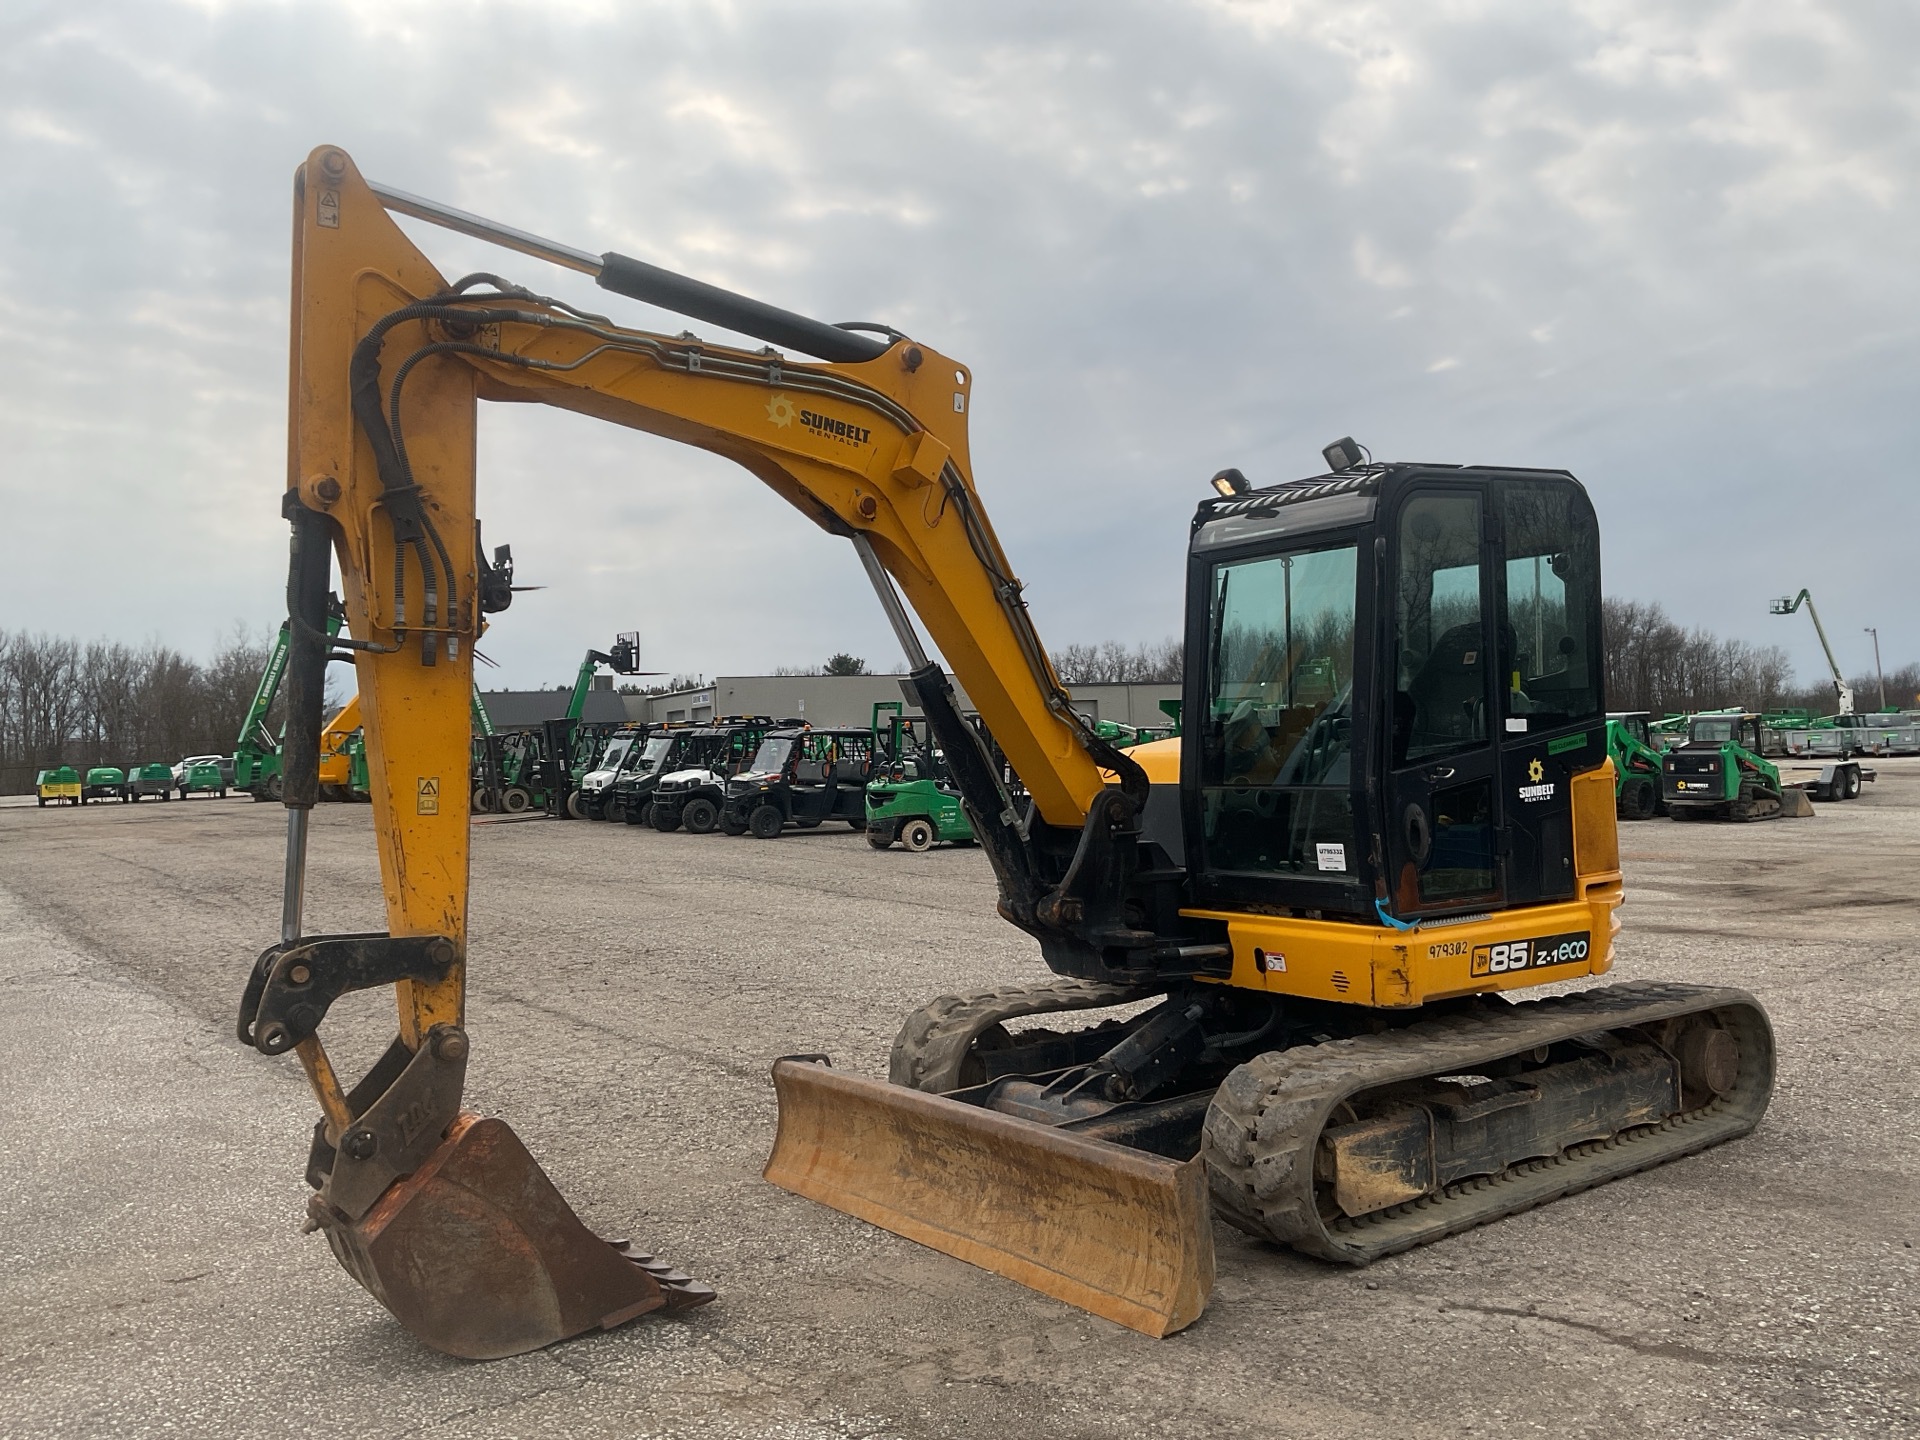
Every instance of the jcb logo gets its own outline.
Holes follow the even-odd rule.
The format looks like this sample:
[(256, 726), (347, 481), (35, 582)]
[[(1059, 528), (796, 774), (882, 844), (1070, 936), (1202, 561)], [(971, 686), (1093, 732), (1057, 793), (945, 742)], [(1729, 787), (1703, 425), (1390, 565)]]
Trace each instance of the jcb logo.
[(1472, 975), (1500, 974), (1529, 968), (1532, 958), (1532, 943), (1525, 939), (1488, 946), (1475, 947), (1472, 963)]

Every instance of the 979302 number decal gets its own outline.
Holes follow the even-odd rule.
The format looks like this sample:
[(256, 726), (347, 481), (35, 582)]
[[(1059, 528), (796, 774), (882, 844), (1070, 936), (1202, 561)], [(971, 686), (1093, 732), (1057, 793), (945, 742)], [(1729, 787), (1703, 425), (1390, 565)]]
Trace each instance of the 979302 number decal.
[(1471, 975), (1476, 976), (1494, 975), (1586, 961), (1590, 950), (1590, 932), (1573, 932), (1474, 947), (1471, 960)]

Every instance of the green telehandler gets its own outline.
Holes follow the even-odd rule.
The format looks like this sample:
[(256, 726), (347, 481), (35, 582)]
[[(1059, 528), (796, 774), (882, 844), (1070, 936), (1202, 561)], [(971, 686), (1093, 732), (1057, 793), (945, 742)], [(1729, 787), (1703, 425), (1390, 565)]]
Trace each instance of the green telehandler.
[(478, 737), (476, 743), (474, 809), (516, 814), (538, 807), (559, 818), (585, 818), (575, 796), (583, 775), (599, 757), (606, 738), (618, 726), (582, 723), (586, 700), (600, 664), (622, 675), (638, 675), (638, 632), (622, 632), (608, 653), (589, 649), (580, 663), (564, 717), (544, 722), (540, 729), (497, 734), (476, 688), (473, 704)]
[[(248, 792), (257, 802), (278, 801), (281, 790), (281, 740), (267, 727), (267, 718), (277, 696), (290, 651), (290, 622), (283, 621), (240, 729), (233, 755), (233, 787)], [(329, 603), (327, 629), (328, 640), (336, 638), (343, 624), (343, 612), (337, 604)]]

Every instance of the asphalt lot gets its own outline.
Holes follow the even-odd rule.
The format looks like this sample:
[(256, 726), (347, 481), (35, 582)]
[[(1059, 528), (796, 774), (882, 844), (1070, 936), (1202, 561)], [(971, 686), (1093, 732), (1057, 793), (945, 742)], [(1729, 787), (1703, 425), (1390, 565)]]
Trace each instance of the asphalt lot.
[[(1356, 1272), (1298, 1259), (1218, 1229), (1219, 1279), (1208, 1314), (1174, 1339), (1151, 1341), (768, 1186), (758, 1178), (773, 1134), (772, 1057), (816, 1048), (876, 1076), (902, 1013), (939, 993), (1038, 978), (1034, 947), (994, 916), (988, 867), (976, 851), (877, 854), (844, 829), (765, 842), (546, 820), (475, 827), (470, 1105), (510, 1120), (589, 1224), (657, 1251), (720, 1289), (716, 1305), (489, 1365), (451, 1361), (411, 1341), (300, 1228), (311, 1103), (293, 1059), (269, 1061), (234, 1042), (233, 1012), (248, 963), (277, 931), (282, 811), (240, 799), (61, 810), (0, 807), (0, 1435), (260, 1436), (1157, 1436), (1444, 1437), (1911, 1436), (1920, 1431), (1920, 1005), (1915, 959), (1920, 763), (1891, 761), (1863, 799), (1793, 823), (1622, 827), (1630, 894), (1618, 978), (1687, 979), (1752, 988), (1779, 1030), (1781, 1077), (1770, 1115), (1749, 1139)], [(309, 895), (309, 931), (381, 928), (368, 811), (337, 805), (317, 812)], [(338, 1005), (327, 1033), (338, 1064), (356, 1074), (391, 1033), (384, 995)]]

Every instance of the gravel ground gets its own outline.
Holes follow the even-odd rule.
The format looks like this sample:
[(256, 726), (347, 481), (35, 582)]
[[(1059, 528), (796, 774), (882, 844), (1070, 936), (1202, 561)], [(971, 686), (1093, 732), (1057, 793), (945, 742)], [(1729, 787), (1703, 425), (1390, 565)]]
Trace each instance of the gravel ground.
[[(1779, 1029), (1781, 1080), (1770, 1114), (1751, 1138), (1357, 1272), (1300, 1260), (1219, 1228), (1219, 1279), (1208, 1314), (1183, 1334), (1156, 1343), (768, 1186), (758, 1178), (773, 1135), (772, 1057), (815, 1048), (878, 1075), (901, 1014), (939, 992), (1039, 978), (1034, 948), (993, 915), (991, 876), (977, 851), (877, 854), (844, 830), (758, 842), (583, 823), (489, 823), (475, 826), (470, 1104), (509, 1119), (589, 1224), (652, 1248), (720, 1289), (716, 1305), (489, 1365), (449, 1361), (412, 1341), (299, 1229), (310, 1102), (295, 1064), (240, 1049), (231, 1023), (247, 964), (277, 930), (281, 811), (237, 800), (55, 810), (0, 805), (0, 1433), (395, 1436), (1396, 1436), (1911, 1436), (1920, 1430), (1920, 987), (1911, 955), (1920, 846), (1920, 762), (1891, 762), (1863, 799), (1802, 821), (1736, 827), (1647, 822), (1623, 830), (1630, 898), (1617, 976), (1741, 984), (1760, 994)], [(381, 928), (368, 811), (339, 805), (317, 812), (308, 930)], [(357, 1074), (391, 1033), (390, 1001), (364, 994), (337, 1006), (327, 1033), (340, 1068)]]

